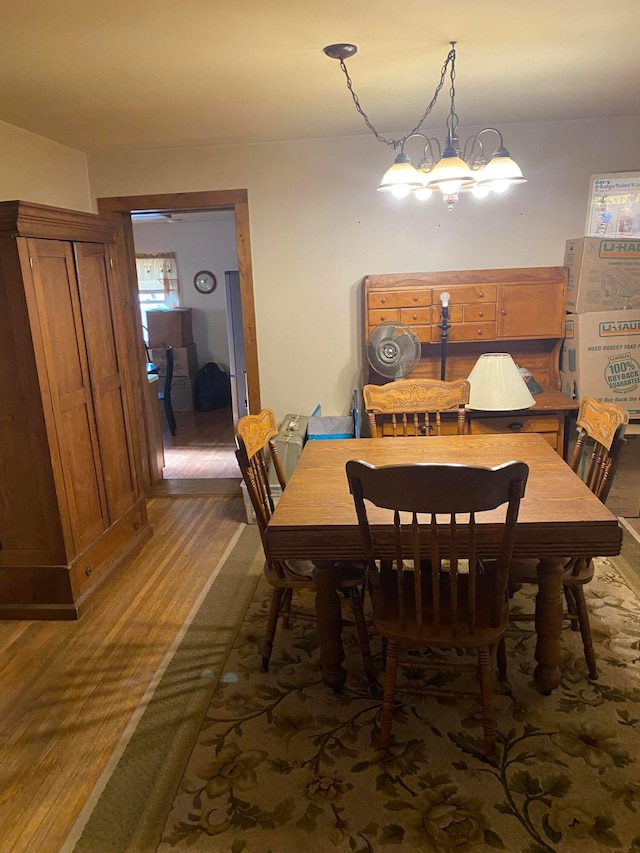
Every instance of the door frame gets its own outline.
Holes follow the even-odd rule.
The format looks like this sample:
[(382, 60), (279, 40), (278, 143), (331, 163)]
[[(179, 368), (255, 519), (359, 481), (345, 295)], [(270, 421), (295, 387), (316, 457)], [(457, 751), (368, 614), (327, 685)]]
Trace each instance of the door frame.
[[(138, 306), (138, 288), (136, 272), (134, 235), (131, 217), (131, 213), (162, 213), (184, 211), (192, 212), (219, 209), (233, 209), (234, 216), (243, 323), (249, 412), (258, 412), (261, 408), (252, 261), (251, 253), (247, 189), (168, 193), (96, 198), (99, 214), (118, 215), (122, 222), (128, 275), (133, 309), (136, 313), (136, 322), (140, 325)], [(143, 352), (142, 337), (140, 333), (140, 363), (147, 362)]]

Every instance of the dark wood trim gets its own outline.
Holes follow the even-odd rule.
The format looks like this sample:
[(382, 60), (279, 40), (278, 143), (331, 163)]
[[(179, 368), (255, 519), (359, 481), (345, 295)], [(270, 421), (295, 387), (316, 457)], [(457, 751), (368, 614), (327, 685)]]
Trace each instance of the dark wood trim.
[(0, 211), (0, 233), (16, 236), (24, 236), (34, 238), (113, 243), (116, 237), (117, 225), (112, 219), (81, 212), (16, 200), (2, 203)]
[[(132, 212), (141, 213), (179, 211), (193, 212), (203, 210), (230, 208), (234, 209), (238, 264), (243, 318), (249, 411), (260, 411), (261, 403), (253, 277), (247, 189), (234, 189), (179, 193), (173, 193), (97, 198), (98, 213), (116, 215), (122, 222), (126, 246), (126, 254), (133, 306), (137, 309), (137, 285), (135, 271), (135, 251), (131, 218)], [(146, 360), (141, 354), (141, 368)], [(139, 341), (142, 350), (142, 336), (140, 332)], [(148, 481), (148, 466), (144, 477)], [(140, 320), (136, 314), (136, 324)], [(147, 456), (146, 446), (143, 455)]]
[(154, 194), (101, 198), (97, 199), (99, 213), (109, 213), (113, 212), (126, 213), (134, 212), (157, 213), (169, 210), (195, 211), (216, 208), (233, 207), (237, 204), (248, 203), (247, 189), (237, 189), (235, 190), (221, 190), (180, 193)]

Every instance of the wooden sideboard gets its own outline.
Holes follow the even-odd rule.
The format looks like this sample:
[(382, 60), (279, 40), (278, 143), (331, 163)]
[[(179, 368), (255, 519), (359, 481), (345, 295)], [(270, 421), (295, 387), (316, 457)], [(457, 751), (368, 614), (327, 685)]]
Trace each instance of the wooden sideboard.
[[(413, 328), (421, 341), (421, 360), (409, 377), (441, 378), (441, 293), (449, 292), (449, 326), (446, 353), (446, 380), (466, 378), (480, 355), (487, 352), (508, 352), (520, 366), (527, 368), (544, 389), (536, 398), (535, 407), (518, 412), (470, 412), (471, 432), (476, 434), (484, 432), (539, 432), (562, 455), (566, 448), (565, 426), (570, 415), (578, 409), (578, 403), (560, 392), (559, 356), (564, 334), (567, 276), (565, 267), (526, 268), (369, 275), (364, 278), (364, 345), (375, 327), (384, 323), (402, 322)], [(378, 374), (369, 364), (365, 353), (363, 383), (383, 384), (392, 380)]]

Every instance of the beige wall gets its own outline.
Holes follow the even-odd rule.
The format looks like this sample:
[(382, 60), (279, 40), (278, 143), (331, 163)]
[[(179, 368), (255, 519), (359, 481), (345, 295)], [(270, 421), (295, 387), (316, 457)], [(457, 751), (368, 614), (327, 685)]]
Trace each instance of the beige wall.
[[(92, 196), (244, 188), (248, 189), (263, 404), (272, 406), (280, 416), (291, 411), (306, 413), (321, 402), (324, 414), (342, 414), (348, 409), (352, 389), (360, 385), (362, 368), (361, 281), (366, 273), (562, 265), (565, 239), (583, 235), (591, 173), (639, 170), (640, 117), (501, 126), (508, 147), (530, 181), (502, 196), (480, 201), (465, 195), (450, 214), (439, 197), (422, 204), (411, 198), (401, 203), (374, 189), (392, 158), (391, 151), (370, 136), (263, 144), (96, 155), (88, 158)], [(478, 128), (462, 128), (464, 135)]]
[(17, 199), (60, 207), (86, 211), (92, 210), (86, 154), (58, 144), (4, 122), (0, 122), (0, 199), (5, 200)]

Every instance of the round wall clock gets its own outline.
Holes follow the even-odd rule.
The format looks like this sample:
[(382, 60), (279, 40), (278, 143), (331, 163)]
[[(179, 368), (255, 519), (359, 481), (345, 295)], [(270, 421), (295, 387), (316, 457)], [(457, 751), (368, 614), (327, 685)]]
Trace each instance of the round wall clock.
[(217, 282), (213, 273), (207, 270), (201, 270), (194, 277), (194, 286), (199, 292), (205, 294), (213, 292), (215, 290)]

